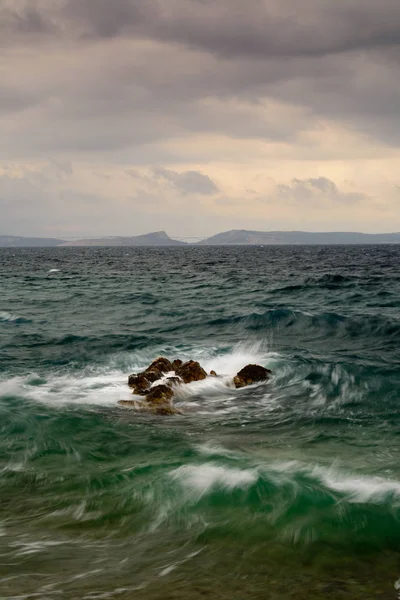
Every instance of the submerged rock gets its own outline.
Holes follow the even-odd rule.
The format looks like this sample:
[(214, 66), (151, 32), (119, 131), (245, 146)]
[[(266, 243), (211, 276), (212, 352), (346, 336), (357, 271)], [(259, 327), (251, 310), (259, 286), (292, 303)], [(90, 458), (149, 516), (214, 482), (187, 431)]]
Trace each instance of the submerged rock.
[(214, 377), (218, 377), (217, 373), (213, 370), (210, 371), (210, 376)]
[(268, 380), (271, 376), (272, 372), (268, 369), (259, 365), (251, 364), (243, 368), (234, 378), (234, 384), (236, 388), (240, 388), (260, 382)]
[(176, 371), (182, 366), (183, 362), (183, 361), (179, 359), (175, 359), (172, 363), (172, 370), (175, 371)]
[(155, 360), (154, 360), (146, 370), (146, 372), (151, 371), (158, 371), (162, 373), (166, 373), (174, 370), (172, 363), (166, 358), (164, 357), (159, 357)]
[(152, 406), (150, 410), (155, 414), (165, 416), (180, 414), (183, 414), (179, 410), (175, 408), (171, 405), (165, 404), (157, 406)]
[(187, 384), (192, 382), (206, 379), (207, 375), (206, 371), (203, 369), (197, 361), (190, 360), (182, 365), (175, 373)]
[(141, 402), (130, 400), (120, 400), (119, 399), (118, 404), (122, 406), (126, 406), (138, 409), (139, 408), (143, 408), (143, 403)]
[(164, 404), (169, 405), (171, 400), (173, 396), (173, 390), (167, 385), (162, 384), (152, 388), (146, 397), (146, 402), (153, 405), (160, 405)]

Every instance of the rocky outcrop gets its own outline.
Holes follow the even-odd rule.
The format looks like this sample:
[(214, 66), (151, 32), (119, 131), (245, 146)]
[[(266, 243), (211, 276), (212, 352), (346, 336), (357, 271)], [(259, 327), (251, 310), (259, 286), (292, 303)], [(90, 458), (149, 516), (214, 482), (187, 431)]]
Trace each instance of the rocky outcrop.
[(146, 372), (149, 371), (158, 371), (162, 373), (167, 373), (175, 370), (172, 364), (167, 358), (163, 357), (159, 357), (155, 360), (154, 360), (146, 370)]
[(167, 385), (160, 384), (160, 385), (154, 387), (149, 390), (144, 400), (140, 401), (130, 400), (132, 401), (120, 400), (118, 403), (119, 405), (140, 410), (144, 410), (158, 414), (166, 415), (175, 414), (178, 412), (172, 405), (173, 390)]
[[(129, 375), (128, 384), (132, 389), (133, 393), (145, 397), (142, 401), (137, 400), (127, 401), (123, 400), (119, 401), (120, 405), (138, 409), (161, 415), (170, 415), (180, 413), (173, 405), (174, 390), (177, 386), (203, 380), (209, 377), (198, 361), (190, 360), (184, 363), (180, 359), (176, 359), (171, 363), (166, 357), (159, 357), (151, 363), (146, 370), (140, 373)], [(271, 377), (271, 371), (259, 365), (251, 364), (245, 367), (235, 376), (233, 381), (236, 388), (240, 388), (267, 380)], [(211, 377), (219, 377), (213, 369), (209, 375)]]
[(170, 404), (173, 397), (173, 391), (170, 386), (165, 385), (161, 384), (151, 388), (150, 392), (146, 396), (146, 402), (150, 404), (155, 405)]
[(155, 369), (151, 370), (147, 370), (144, 372), (137, 374), (133, 374), (129, 376), (128, 381), (128, 385), (133, 389), (133, 394), (140, 395), (146, 395), (150, 388), (151, 384), (155, 382), (161, 378), (163, 374), (158, 370)]
[(204, 380), (207, 376), (206, 372), (197, 361), (190, 360), (182, 365), (176, 372), (176, 375), (180, 377), (186, 385), (187, 384), (196, 381)]
[(254, 364), (250, 364), (245, 367), (235, 376), (234, 380), (234, 384), (236, 388), (240, 388), (257, 383), (268, 380), (270, 377), (272, 372), (268, 369), (259, 365)]
[(152, 384), (160, 379), (163, 374), (173, 371), (172, 363), (166, 357), (159, 357), (151, 363), (147, 369), (140, 373), (130, 375), (128, 379), (128, 385), (133, 389), (133, 393), (139, 395), (147, 395)]

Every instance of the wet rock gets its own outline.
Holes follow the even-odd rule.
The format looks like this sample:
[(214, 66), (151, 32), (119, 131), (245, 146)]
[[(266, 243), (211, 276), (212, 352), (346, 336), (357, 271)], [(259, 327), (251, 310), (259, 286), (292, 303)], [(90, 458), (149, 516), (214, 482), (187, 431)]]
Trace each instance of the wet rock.
[(172, 399), (173, 395), (173, 390), (167, 385), (162, 384), (152, 388), (146, 397), (147, 404), (158, 405), (162, 405), (164, 404), (169, 405)]
[(205, 379), (207, 376), (207, 374), (197, 361), (190, 360), (182, 365), (176, 372), (176, 375), (182, 379), (185, 384)]
[(137, 374), (133, 374), (129, 376), (128, 380), (128, 384), (132, 389), (134, 394), (141, 395), (145, 395), (150, 386), (150, 382), (144, 373)]
[(153, 369), (149, 369), (147, 370), (143, 373), (149, 382), (152, 383), (162, 378), (163, 372), (158, 369), (154, 368)]
[(179, 359), (175, 359), (172, 363), (172, 370), (175, 371), (176, 371), (182, 366), (183, 362), (183, 361)]
[(162, 373), (159, 371), (154, 369), (137, 374), (133, 374), (129, 376), (128, 381), (128, 385), (133, 389), (133, 394), (140, 395), (145, 395), (147, 394), (152, 383), (153, 383), (162, 377)]
[(272, 372), (270, 370), (263, 367), (259, 365), (251, 364), (243, 368), (234, 378), (234, 384), (236, 388), (240, 388), (260, 382), (268, 380), (270, 377)]
[(215, 377), (219, 376), (217, 374), (217, 373), (213, 370), (210, 371), (210, 376)]
[(155, 360), (154, 360), (146, 370), (146, 372), (151, 371), (158, 371), (162, 373), (166, 373), (174, 370), (172, 364), (167, 358), (163, 357), (159, 357)]
[(182, 383), (182, 381), (178, 376), (172, 377), (173, 376), (169, 377), (165, 380), (165, 385), (172, 387), (176, 385), (178, 385)]

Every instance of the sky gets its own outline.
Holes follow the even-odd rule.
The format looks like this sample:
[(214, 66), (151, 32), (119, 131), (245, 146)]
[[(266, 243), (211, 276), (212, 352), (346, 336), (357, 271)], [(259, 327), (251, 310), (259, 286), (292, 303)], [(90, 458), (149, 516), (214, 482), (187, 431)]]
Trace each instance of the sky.
[(200, 237), (231, 229), (387, 232), (400, 230), (400, 0), (181, 0), (0, 0), (0, 234), (69, 237), (141, 234), (162, 229), (179, 238)]

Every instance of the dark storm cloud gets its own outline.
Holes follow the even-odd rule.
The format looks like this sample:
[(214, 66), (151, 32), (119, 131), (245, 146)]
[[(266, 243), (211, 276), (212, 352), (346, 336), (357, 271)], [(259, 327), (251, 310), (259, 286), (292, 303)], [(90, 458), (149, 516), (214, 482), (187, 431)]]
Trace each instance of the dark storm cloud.
[[(332, 119), (344, 126), (373, 136), (395, 146), (400, 143), (400, 130), (397, 125), (400, 102), (400, 69), (398, 48), (400, 33), (400, 4), (399, 0), (283, 0), (164, 0), (3, 0), (0, 16), (1, 43), (9, 53), (5, 61), (10, 70), (0, 81), (0, 110), (7, 118), (0, 141), (0, 152), (44, 154), (59, 151), (67, 153), (122, 152), (127, 148), (152, 144), (168, 139), (210, 132), (237, 139), (256, 139), (295, 144), (302, 132), (318, 129), (321, 119)], [(25, 48), (29, 47), (47, 67), (31, 76), (31, 68), (18, 58), (19, 46)], [(269, 105), (263, 107), (265, 100), (280, 104), (282, 108), (275, 113)], [(288, 118), (283, 111), (289, 106), (300, 110)], [(58, 49), (58, 58), (51, 62), (51, 54)], [(19, 112), (14, 122), (7, 115)], [(52, 39), (50, 50), (44, 43)]]
[(337, 0), (333, 2), (326, 0), (288, 0), (281, 2), (274, 0), (254, 0), (248, 3), (241, 0), (216, 0), (212, 2), (195, 0), (171, 0), (164, 2), (151, 0), (66, 0), (62, 13), (70, 21), (70, 25), (85, 34), (106, 38), (119, 35), (133, 35), (166, 41), (177, 42), (228, 57), (237, 56), (269, 57), (274, 56), (320, 55), (352, 50), (382, 47), (400, 43), (399, 23), (400, 15), (400, 3), (396, 0), (356, 0)]
[(240, 0), (167, 0), (163, 2), (159, 0), (28, 0), (10, 1), (0, 12), (0, 26), (4, 29), (37, 33), (55, 30), (67, 36), (89, 36), (103, 38), (130, 36), (183, 44), (230, 58), (234, 56), (255, 57), (319, 55), (392, 46), (400, 43), (400, 3), (396, 0), (335, 0), (304, 0), (300, 3), (296, 0), (254, 0), (247, 2)]

